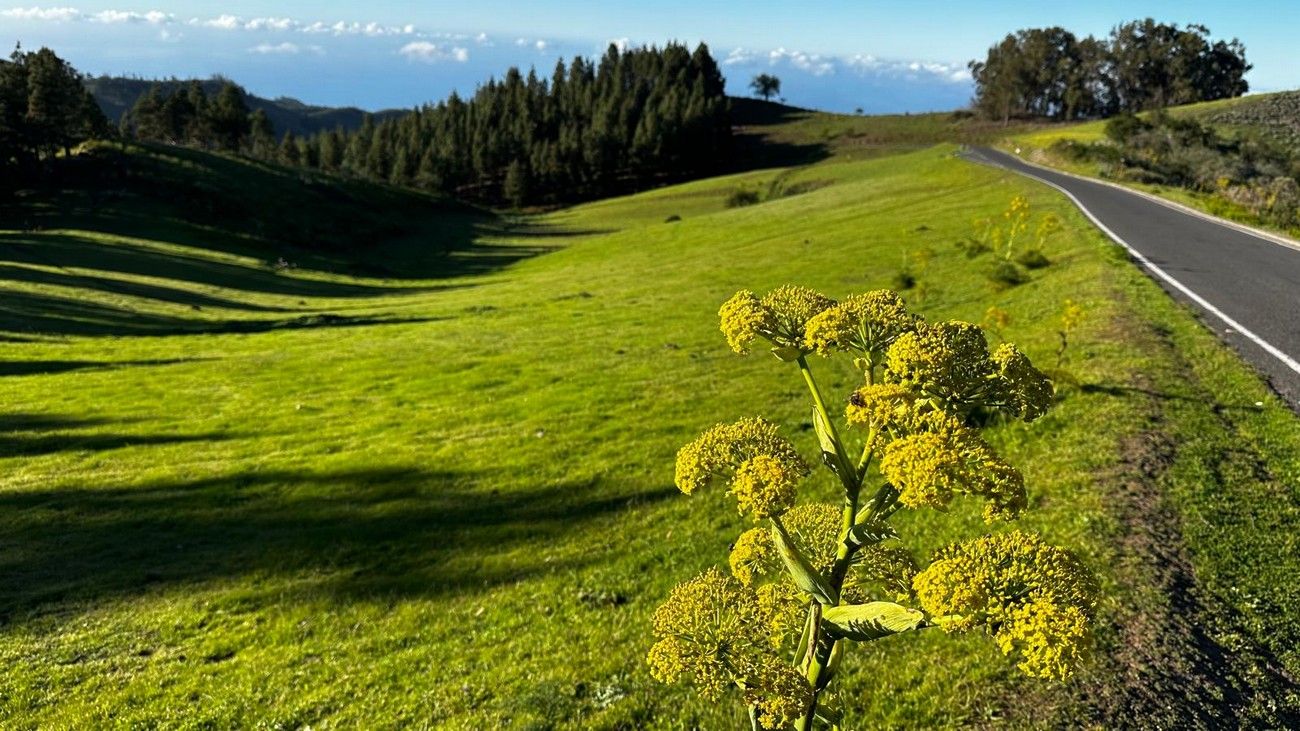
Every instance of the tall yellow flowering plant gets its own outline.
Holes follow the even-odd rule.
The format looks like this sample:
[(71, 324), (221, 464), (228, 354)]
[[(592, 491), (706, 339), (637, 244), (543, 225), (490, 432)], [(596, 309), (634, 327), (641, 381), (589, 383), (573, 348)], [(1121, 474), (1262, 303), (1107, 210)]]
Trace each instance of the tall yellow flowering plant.
[[(652, 674), (664, 683), (687, 681), (711, 701), (735, 689), (747, 705), (754, 730), (838, 728), (843, 714), (831, 685), (847, 645), (935, 627), (954, 633), (981, 628), (1030, 676), (1065, 679), (1088, 655), (1097, 589), (1075, 557), (1028, 532), (1007, 530), (946, 547), (921, 569), (889, 521), (900, 509), (944, 509), (959, 496), (982, 498), (987, 522), (1015, 519), (1027, 504), (1022, 475), (996, 453), (972, 425), (972, 413), (994, 411), (1031, 422), (1052, 406), (1052, 385), (1013, 344), (1003, 344), (990, 351), (981, 328), (962, 322), (929, 323), (909, 312), (895, 292), (881, 290), (835, 302), (806, 288), (784, 286), (761, 297), (743, 290), (720, 309), (722, 331), (733, 350), (743, 354), (761, 339), (779, 360), (796, 365), (810, 393), (821, 462), (843, 487), (841, 504), (799, 503), (800, 485), (813, 468), (774, 424), (758, 417), (712, 427), (678, 452), (675, 484), (688, 495), (721, 483), (754, 524), (734, 542), (727, 572), (714, 568), (676, 587), (652, 617), (656, 640), (647, 657)], [(807, 360), (811, 354), (849, 356), (864, 375), (864, 383), (838, 405), (831, 405), (818, 385)]]

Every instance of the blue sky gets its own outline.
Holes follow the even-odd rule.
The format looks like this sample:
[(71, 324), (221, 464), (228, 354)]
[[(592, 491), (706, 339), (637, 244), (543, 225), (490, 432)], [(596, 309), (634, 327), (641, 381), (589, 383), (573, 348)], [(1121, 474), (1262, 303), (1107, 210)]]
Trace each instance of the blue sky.
[(439, 2), (198, 2), (188, 0), (135, 5), (123, 0), (10, 5), (0, 0), (0, 43), (50, 46), (83, 71), (151, 77), (228, 75), (263, 96), (292, 96), (311, 103), (379, 108), (405, 107), (442, 98), (453, 89), (469, 94), (476, 84), (514, 64), (548, 73), (558, 57), (599, 54), (610, 42), (633, 44), (706, 41), (722, 64), (732, 93), (744, 93), (749, 78), (763, 70), (780, 76), (789, 103), (838, 111), (913, 112), (958, 108), (969, 99), (971, 88), (965, 65), (1006, 33), (1021, 27), (1061, 25), (1079, 34), (1103, 35), (1117, 22), (1148, 16), (1164, 21), (1208, 24), (1215, 37), (1241, 38), (1256, 69), (1248, 77), (1254, 89), (1262, 91), (1300, 87), (1300, 65), (1292, 52), (1293, 29), (1300, 26), (1300, 2), (1118, 2), (1107, 0), (1074, 3), (913, 0), (909, 2), (721, 2), (673, 0), (654, 2), (577, 2), (570, 0)]

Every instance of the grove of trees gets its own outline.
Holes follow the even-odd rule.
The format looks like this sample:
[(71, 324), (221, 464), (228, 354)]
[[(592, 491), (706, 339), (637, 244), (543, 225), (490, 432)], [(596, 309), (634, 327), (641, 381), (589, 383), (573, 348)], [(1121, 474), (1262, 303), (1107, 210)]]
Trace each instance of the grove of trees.
[(0, 58), (0, 171), (7, 177), (14, 173), (18, 179), (34, 174), (43, 162), (61, 152), (68, 155), (72, 147), (92, 137), (105, 135), (109, 130), (107, 122), (93, 98), (84, 88), (81, 75), (69, 64), (47, 48), (25, 53), (18, 47), (7, 61)]
[(278, 155), (286, 162), (486, 201), (519, 205), (589, 198), (645, 186), (648, 182), (711, 172), (729, 159), (731, 130), (729, 105), (719, 67), (703, 43), (692, 52), (682, 44), (622, 50), (612, 44), (598, 62), (576, 57), (570, 63), (558, 62), (549, 80), (512, 67), (501, 80), (491, 79), (466, 100), (453, 93), (446, 101), (420, 108), (407, 115), (377, 123), (368, 118), (357, 132), (330, 131), (305, 138), (283, 140)]
[[(128, 136), (142, 140), (230, 151), (252, 151), (256, 148), (269, 149), (272, 132), (263, 111), (250, 115), (243, 90), (232, 82), (225, 82), (213, 99), (209, 97), (200, 82), (192, 81), (188, 86), (166, 93), (157, 84), (138, 100), (122, 121), (122, 131)], [(263, 140), (252, 139), (253, 130), (267, 139)]]
[(974, 106), (982, 115), (1006, 121), (1014, 117), (1042, 117), (1065, 120), (1111, 116), (1123, 112), (1137, 112), (1169, 106), (1239, 96), (1249, 89), (1243, 75), (1252, 67), (1246, 62), (1244, 46), (1237, 39), (1211, 41), (1209, 29), (1201, 25), (1164, 24), (1149, 18), (1116, 26), (1107, 39), (1080, 38), (1060, 27), (1019, 30), (989, 49), (986, 59), (969, 63), (976, 87)]

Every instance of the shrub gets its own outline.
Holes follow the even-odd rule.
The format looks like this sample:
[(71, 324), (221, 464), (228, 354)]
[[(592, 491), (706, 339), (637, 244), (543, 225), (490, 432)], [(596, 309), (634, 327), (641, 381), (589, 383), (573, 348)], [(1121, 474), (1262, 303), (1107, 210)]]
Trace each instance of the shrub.
[(1149, 130), (1151, 126), (1133, 113), (1125, 112), (1112, 117), (1105, 123), (1105, 134), (1107, 138), (1119, 144), (1123, 145), (1140, 133)]
[[(1028, 505), (1022, 476), (981, 438), (973, 413), (996, 413), (1032, 423), (1054, 403), (1051, 382), (1008, 342), (991, 351), (979, 326), (958, 322), (929, 323), (909, 312), (895, 292), (877, 291), (836, 302), (805, 288), (786, 286), (760, 297), (740, 291), (720, 308), (721, 328), (733, 350), (743, 354), (761, 340), (779, 361), (796, 365), (812, 399), (818, 459), (807, 461), (775, 424), (757, 417), (712, 427), (679, 451), (674, 482), (686, 495), (723, 485), (753, 525), (734, 541), (726, 572), (714, 567), (675, 587), (653, 616), (655, 642), (646, 658), (653, 676), (664, 683), (687, 682), (711, 702), (736, 692), (747, 706), (754, 730), (848, 726), (830, 691), (847, 645), (933, 628), (948, 632), (982, 631), (1029, 676), (1064, 680), (1088, 658), (1098, 587), (1076, 558), (1027, 531), (1010, 531), (981, 536), (939, 549), (922, 568), (890, 519), (902, 510), (943, 510), (956, 499), (982, 499), (986, 522), (1014, 520)], [(829, 402), (807, 361), (812, 354), (851, 358), (866, 382), (843, 401)], [(806, 503), (799, 500), (813, 464), (825, 465), (838, 485), (840, 503)], [(871, 464), (879, 463), (879, 483), (871, 479)]]
[(993, 265), (988, 274), (988, 279), (1000, 288), (1006, 288), (1019, 285), (1028, 281), (1027, 275), (1019, 269), (1015, 263), (1007, 260), (1000, 260)]
[(678, 222), (682, 220), (681, 216), (676, 214), (672, 214), (665, 219), (664, 223), (671, 223)]
[(745, 189), (737, 189), (728, 196), (725, 202), (726, 208), (734, 208), (754, 205), (760, 202), (760, 196), (756, 191)]

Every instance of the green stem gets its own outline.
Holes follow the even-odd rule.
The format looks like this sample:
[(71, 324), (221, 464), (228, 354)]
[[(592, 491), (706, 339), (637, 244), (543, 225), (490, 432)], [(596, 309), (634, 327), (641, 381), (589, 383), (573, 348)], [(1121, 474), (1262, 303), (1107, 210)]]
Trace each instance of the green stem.
[[(851, 552), (845, 540), (855, 521), (861, 484), (861, 473), (854, 462), (848, 457), (842, 440), (825, 404), (824, 399), (805, 357), (801, 355), (797, 361), (801, 372), (810, 391), (815, 407), (826, 425), (829, 435), (835, 446), (836, 457), (840, 467), (838, 471), (845, 490), (845, 496), (839, 545), (829, 581), (837, 594), (841, 589), (851, 561)], [(809, 639), (809, 659), (806, 676), (814, 690), (813, 696), (805, 715), (796, 725), (797, 731), (809, 731), (813, 728), (820, 689), (824, 684), (824, 675), (836, 641), (825, 642), (821, 631), (820, 607), (813, 607), (818, 614)]]

